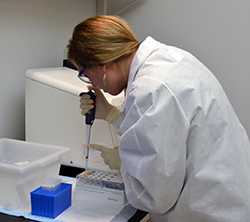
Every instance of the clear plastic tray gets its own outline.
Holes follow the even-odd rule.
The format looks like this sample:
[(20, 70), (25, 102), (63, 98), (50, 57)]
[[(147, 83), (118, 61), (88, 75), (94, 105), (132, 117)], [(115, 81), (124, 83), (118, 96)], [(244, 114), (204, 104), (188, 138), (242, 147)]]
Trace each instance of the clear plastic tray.
[(45, 184), (47, 184), (48, 179), (58, 177), (61, 157), (69, 150), (68, 148), (48, 145), (34, 143), (4, 138), (0, 140), (0, 203), (0, 207), (17, 210), (30, 210), (30, 192), (36, 188)]

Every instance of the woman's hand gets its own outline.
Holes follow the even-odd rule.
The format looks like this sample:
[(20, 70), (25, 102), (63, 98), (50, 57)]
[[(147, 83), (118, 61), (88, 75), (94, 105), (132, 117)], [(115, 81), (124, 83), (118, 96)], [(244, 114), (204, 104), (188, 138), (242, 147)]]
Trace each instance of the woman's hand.
[(97, 144), (91, 144), (90, 147), (91, 148), (95, 150), (97, 150), (101, 152), (101, 155), (106, 165), (107, 164), (109, 167), (109, 168), (113, 170), (114, 169), (119, 170), (121, 164), (119, 154), (118, 147), (110, 148)]
[[(112, 122), (120, 116), (120, 111), (114, 106), (109, 103), (102, 92), (101, 91), (101, 90), (92, 86), (89, 86), (88, 89), (94, 91), (96, 95), (96, 111), (95, 118), (100, 119), (102, 119), (107, 121), (110, 123)], [(94, 102), (90, 97), (88, 94), (83, 94), (80, 99), (80, 104), (81, 114), (84, 115), (91, 109), (94, 107)]]

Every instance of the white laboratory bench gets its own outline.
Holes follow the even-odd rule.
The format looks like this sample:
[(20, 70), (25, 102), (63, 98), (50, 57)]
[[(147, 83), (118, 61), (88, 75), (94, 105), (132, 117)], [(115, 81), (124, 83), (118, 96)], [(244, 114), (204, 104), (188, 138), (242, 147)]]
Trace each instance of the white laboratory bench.
[[(24, 216), (19, 217), (5, 214), (4, 213), (0, 213), (0, 221), (3, 222), (34, 222), (35, 220), (28, 219), (23, 217)], [(60, 172), (60, 176), (66, 180), (68, 180), (69, 176), (73, 176), (72, 177), (72, 181), (73, 181), (76, 174), (78, 174), (81, 169), (75, 169), (71, 167), (69, 168), (66, 166), (62, 166)], [(147, 218), (147, 213), (143, 211), (137, 210), (135, 212), (130, 218), (126, 219), (126, 221), (131, 222), (140, 222), (149, 221), (145, 218)], [(111, 221), (114, 222), (116, 221), (112, 219)], [(68, 177), (65, 177), (65, 173), (66, 175)], [(71, 175), (70, 174), (71, 171)], [(56, 222), (56, 219), (55, 220)]]

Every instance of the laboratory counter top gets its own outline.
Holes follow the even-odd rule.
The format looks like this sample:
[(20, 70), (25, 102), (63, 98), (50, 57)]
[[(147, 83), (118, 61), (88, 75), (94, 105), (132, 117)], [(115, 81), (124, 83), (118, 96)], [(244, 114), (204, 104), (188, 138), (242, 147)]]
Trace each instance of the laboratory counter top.
[[(34, 220), (26, 219), (27, 218), (19, 217), (11, 216), (0, 213), (0, 221), (3, 222), (35, 222)], [(130, 222), (138, 222), (140, 221), (145, 217), (146, 213), (142, 211), (138, 210), (132, 218), (127, 221)]]
[[(8, 215), (1, 213), (0, 214), (0, 222), (36, 222), (33, 220), (27, 219), (23, 217), (17, 217)], [(66, 167), (62, 165), (59, 174), (62, 176), (69, 176), (74, 177), (82, 170), (80, 169), (74, 169), (70, 167), (69, 169), (66, 165)], [(143, 211), (137, 210), (135, 214), (127, 221), (130, 222), (140, 222), (147, 214), (147, 213)]]

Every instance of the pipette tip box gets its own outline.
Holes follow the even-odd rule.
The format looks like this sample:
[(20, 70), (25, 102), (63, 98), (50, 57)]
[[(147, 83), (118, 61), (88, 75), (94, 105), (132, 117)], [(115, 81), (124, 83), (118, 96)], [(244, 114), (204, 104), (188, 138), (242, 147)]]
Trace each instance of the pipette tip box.
[(108, 188), (118, 190), (124, 190), (124, 184), (122, 180), (122, 178), (120, 174), (116, 172), (111, 172), (100, 170), (93, 169), (89, 169), (80, 174), (78, 176), (77, 174), (77, 179), (78, 183), (81, 182), (81, 183), (86, 185), (97, 186), (103, 188)]
[(51, 188), (45, 187), (40, 187), (35, 190), (31, 192), (31, 214), (34, 215), (52, 218), (56, 217), (64, 211), (71, 206), (72, 185), (70, 184), (65, 183), (61, 183), (56, 186)]

